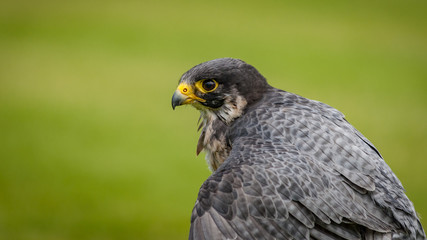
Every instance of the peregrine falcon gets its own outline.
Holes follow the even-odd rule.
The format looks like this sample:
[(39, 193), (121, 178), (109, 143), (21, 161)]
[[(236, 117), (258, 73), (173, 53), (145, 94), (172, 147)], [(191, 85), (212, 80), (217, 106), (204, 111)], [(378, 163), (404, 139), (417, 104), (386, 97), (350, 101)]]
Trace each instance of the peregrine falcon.
[(252, 66), (241, 60), (230, 58), (221, 58), (199, 64), (183, 74), (172, 98), (172, 107), (189, 104), (201, 112), (201, 133), (197, 146), (197, 154), (204, 150), (206, 154), (206, 159), (212, 174), (202, 185), (192, 212), (189, 239), (326, 239), (425, 239), (425, 233), (412, 203), (408, 198), (402, 185), (373, 144), (349, 123), (341, 112), (323, 103), (305, 98), (270, 86), (262, 75)]

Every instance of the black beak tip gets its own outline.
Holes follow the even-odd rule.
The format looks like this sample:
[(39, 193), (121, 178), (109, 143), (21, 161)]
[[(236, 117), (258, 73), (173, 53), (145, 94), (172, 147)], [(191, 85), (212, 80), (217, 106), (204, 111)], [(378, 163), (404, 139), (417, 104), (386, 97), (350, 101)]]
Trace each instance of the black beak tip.
[(181, 105), (182, 101), (182, 99), (178, 96), (179, 95), (175, 92), (172, 97), (171, 106), (172, 104), (172, 109), (175, 110), (176, 106), (177, 106)]
[(174, 99), (172, 99), (171, 106), (172, 104), (172, 109), (175, 110), (176, 105), (174, 101)]

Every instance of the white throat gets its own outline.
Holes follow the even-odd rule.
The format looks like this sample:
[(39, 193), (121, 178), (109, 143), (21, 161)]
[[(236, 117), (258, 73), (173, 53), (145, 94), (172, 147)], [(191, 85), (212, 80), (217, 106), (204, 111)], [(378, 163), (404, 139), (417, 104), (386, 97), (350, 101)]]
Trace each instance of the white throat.
[(224, 105), (217, 109), (209, 109), (199, 106), (195, 107), (200, 110), (201, 116), (201, 122), (199, 129), (203, 127), (197, 147), (197, 154), (204, 149), (206, 153), (206, 160), (210, 170), (213, 172), (225, 161), (229, 154), (231, 147), (227, 145), (226, 134), (227, 127), (233, 120), (241, 116), (247, 103), (243, 97), (239, 96), (234, 100), (231, 99), (231, 96), (227, 96)]

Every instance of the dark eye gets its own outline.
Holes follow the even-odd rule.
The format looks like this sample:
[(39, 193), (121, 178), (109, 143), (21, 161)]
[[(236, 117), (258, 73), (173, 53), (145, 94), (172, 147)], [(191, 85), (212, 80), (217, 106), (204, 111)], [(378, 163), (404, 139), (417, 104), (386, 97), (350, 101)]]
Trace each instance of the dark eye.
[(212, 79), (206, 79), (208, 80), (204, 80), (202, 84), (203, 89), (208, 92), (215, 90), (217, 86), (218, 85), (216, 81)]

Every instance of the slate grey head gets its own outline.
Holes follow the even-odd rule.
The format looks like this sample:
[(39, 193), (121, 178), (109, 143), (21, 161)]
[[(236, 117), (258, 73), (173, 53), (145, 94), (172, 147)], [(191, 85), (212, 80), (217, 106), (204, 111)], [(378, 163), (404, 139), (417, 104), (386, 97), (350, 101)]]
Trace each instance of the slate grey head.
[(239, 59), (227, 58), (219, 58), (199, 64), (195, 66), (183, 74), (179, 82), (178, 87), (173, 96), (172, 101), (172, 107), (174, 108), (179, 105), (190, 104), (200, 110), (218, 110), (225, 105), (235, 103), (239, 99), (249, 105), (260, 98), (265, 90), (269, 86), (266, 80), (254, 67)]

